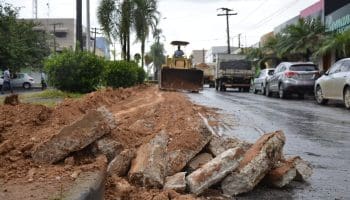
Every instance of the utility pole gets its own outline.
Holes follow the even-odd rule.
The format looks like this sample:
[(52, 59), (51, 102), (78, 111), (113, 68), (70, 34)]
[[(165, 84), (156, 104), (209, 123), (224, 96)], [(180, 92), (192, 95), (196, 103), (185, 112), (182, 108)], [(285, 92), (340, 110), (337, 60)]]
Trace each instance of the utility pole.
[(33, 14), (32, 12), (33, 18), (37, 19), (38, 17), (38, 9), (37, 0), (33, 0), (32, 5)]
[(242, 47), (241, 46), (241, 34), (242, 33), (238, 34), (238, 48)]
[(102, 33), (96, 31), (99, 30), (103, 30), (100, 28), (95, 27), (90, 29), (94, 30), (92, 32), (94, 35), (94, 44), (93, 51), (94, 55), (96, 51), (96, 36), (97, 34), (101, 34)]
[(57, 47), (56, 42), (56, 26), (59, 26), (63, 24), (61, 23), (52, 23), (54, 24), (49, 24), (53, 26), (53, 30), (54, 44), (54, 53), (56, 53), (56, 45)]
[(89, 53), (90, 51), (90, 0), (86, 0), (86, 5), (87, 19), (86, 24), (87, 22), (86, 35), (86, 49)]
[(78, 49), (82, 51), (83, 49), (83, 45), (82, 28), (82, 0), (76, 0), (76, 42), (78, 43), (76, 47), (76, 51)]
[(217, 10), (221, 10), (225, 12), (226, 13), (216, 15), (219, 16), (226, 16), (227, 30), (227, 40), (228, 49), (227, 51), (229, 55), (231, 53), (230, 44), (230, 36), (229, 21), (229, 16), (236, 15), (238, 14), (236, 13), (229, 13), (233, 11), (232, 9), (226, 8), (220, 8)]

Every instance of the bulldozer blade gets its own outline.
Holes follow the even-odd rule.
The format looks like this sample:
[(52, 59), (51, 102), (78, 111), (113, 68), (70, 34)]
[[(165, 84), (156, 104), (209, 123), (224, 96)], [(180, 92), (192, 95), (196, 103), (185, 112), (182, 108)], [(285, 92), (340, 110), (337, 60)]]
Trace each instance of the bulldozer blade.
[(184, 69), (166, 68), (162, 68), (161, 72), (160, 83), (160, 89), (171, 90), (185, 90), (193, 92), (198, 92), (198, 91), (203, 89), (203, 72), (202, 70), (192, 69)]

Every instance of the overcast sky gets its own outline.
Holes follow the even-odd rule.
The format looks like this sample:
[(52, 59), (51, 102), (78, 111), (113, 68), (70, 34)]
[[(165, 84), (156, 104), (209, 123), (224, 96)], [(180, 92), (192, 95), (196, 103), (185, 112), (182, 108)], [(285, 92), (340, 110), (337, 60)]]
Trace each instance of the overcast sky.
[[(260, 36), (273, 30), (274, 27), (299, 14), (300, 11), (318, 1), (319, 0), (159, 0), (159, 10), (162, 16), (160, 27), (163, 31), (164, 38), (162, 39), (166, 46), (167, 53), (170, 54), (174, 49), (168, 44), (173, 40), (185, 40), (190, 42), (190, 45), (185, 49), (188, 54), (194, 49), (208, 49), (213, 46), (224, 46), (227, 44), (226, 33), (226, 21), (225, 17), (218, 17), (217, 14), (222, 13), (216, 9), (224, 6), (233, 10), (239, 14), (230, 17), (230, 23), (231, 45), (238, 46), (238, 39), (237, 35), (241, 33), (241, 44), (244, 46), (251, 46), (259, 41)], [(71, 18), (75, 17), (75, 0), (38, 0), (38, 17), (43, 18)], [(22, 7), (20, 13), (20, 17), (25, 18), (32, 18), (32, 0), (0, 0), (10, 3), (18, 7)], [(98, 4), (101, 0), (90, 0), (91, 8), (91, 27), (99, 27), (96, 17), (96, 12)], [(139, 52), (139, 47), (134, 44), (132, 52)], [(149, 44), (153, 42), (153, 37), (149, 37)], [(83, 0), (83, 6), (85, 6), (85, 1)], [(84, 18), (86, 12), (83, 10)], [(86, 20), (82, 20), (84, 25)]]

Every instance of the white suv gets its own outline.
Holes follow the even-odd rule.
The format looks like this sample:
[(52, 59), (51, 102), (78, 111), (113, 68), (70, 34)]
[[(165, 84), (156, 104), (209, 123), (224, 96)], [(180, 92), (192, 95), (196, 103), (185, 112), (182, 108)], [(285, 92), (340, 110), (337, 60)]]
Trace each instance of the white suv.
[(340, 60), (331, 66), (331, 68), (320, 78), (316, 81), (315, 86), (315, 93), (316, 101), (320, 104), (326, 104), (329, 99), (339, 100), (343, 100), (345, 105), (347, 109), (350, 109), (350, 58), (347, 58)]

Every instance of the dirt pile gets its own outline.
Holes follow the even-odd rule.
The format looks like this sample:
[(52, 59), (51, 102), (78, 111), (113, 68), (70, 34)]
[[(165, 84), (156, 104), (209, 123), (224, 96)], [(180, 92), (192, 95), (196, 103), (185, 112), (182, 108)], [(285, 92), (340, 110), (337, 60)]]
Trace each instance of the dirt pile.
[[(283, 142), (279, 141), (275, 133), (265, 136), (254, 145), (235, 139), (225, 139), (217, 136), (209, 125), (219, 125), (216, 121), (207, 121), (202, 119), (212, 119), (217, 116), (213, 110), (192, 104), (182, 93), (159, 91), (157, 87), (144, 85), (133, 88), (112, 90), (108, 89), (92, 93), (79, 100), (67, 99), (52, 109), (40, 105), (19, 104), (14, 106), (6, 105), (0, 107), (0, 186), (5, 189), (0, 192), (0, 197), (7, 199), (47, 199), (52, 197), (48, 194), (56, 194), (68, 190), (70, 186), (81, 173), (97, 169), (104, 169), (107, 161), (109, 163), (107, 176), (105, 199), (196, 199), (215, 196), (223, 198), (221, 188), (225, 188), (225, 194), (238, 194), (222, 183), (224, 179), (228, 184), (232, 181), (229, 177), (235, 176), (242, 177), (254, 177), (246, 181), (248, 190), (252, 189), (267, 173), (272, 180), (283, 180), (284, 174), (273, 172), (273, 170), (283, 166), (284, 160), (282, 153)], [(44, 162), (34, 162), (34, 157), (45, 158), (40, 154), (47, 151), (51, 157), (50, 142), (60, 140), (60, 146), (55, 148), (65, 151), (52, 159), (39, 159)], [(287, 165), (296, 168), (296, 177), (307, 178), (310, 174), (309, 165), (299, 159), (295, 159), (295, 164)], [(195, 168), (188, 165), (200, 154), (210, 154), (207, 163), (200, 162)], [(97, 111), (103, 105), (109, 112), (101, 118), (95, 117)], [(19, 196), (14, 194), (16, 190), (28, 192), (27, 196)], [(200, 189), (189, 190), (189, 181)], [(253, 171), (259, 171), (258, 179), (253, 176)], [(264, 169), (258, 167), (260, 162), (265, 162)], [(84, 133), (85, 139), (74, 136)], [(158, 139), (163, 134), (165, 139)], [(102, 134), (99, 130), (107, 130)], [(110, 124), (114, 119), (116, 124)], [(111, 125), (105, 129), (105, 124)], [(101, 163), (101, 153), (104, 158)], [(188, 194), (192, 192), (199, 196)]]

